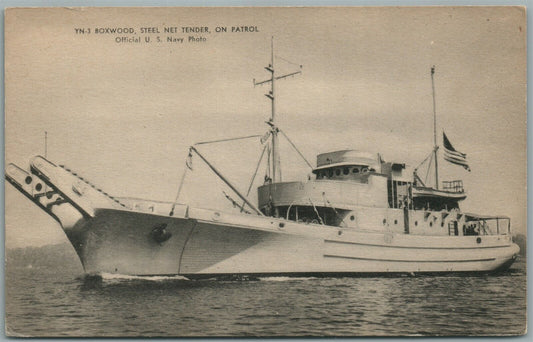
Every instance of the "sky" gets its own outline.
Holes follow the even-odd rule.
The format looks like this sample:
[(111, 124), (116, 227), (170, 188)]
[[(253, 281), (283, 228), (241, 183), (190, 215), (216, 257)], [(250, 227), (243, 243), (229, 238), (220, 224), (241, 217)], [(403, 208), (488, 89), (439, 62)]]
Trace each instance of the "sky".
[[(44, 152), (44, 131), (48, 133), (48, 159), (58, 164), (64, 164), (112, 195), (174, 201), (189, 146), (196, 142), (265, 133), (271, 108), (265, 95), (269, 86), (254, 87), (252, 79), (263, 80), (269, 76), (264, 67), (270, 63), (271, 36), (274, 37), (276, 72), (287, 73), (302, 69), (302, 74), (277, 82), (277, 123), (313, 165), (319, 153), (348, 148), (381, 153), (385, 160), (403, 162), (414, 168), (431, 152), (433, 141), (433, 106), (430, 70), (434, 64), (438, 143), (444, 130), (456, 149), (467, 154), (472, 173), (439, 159), (440, 180), (463, 179), (468, 197), (461, 205), (465, 212), (509, 216), (515, 233), (526, 232), (526, 30), (525, 11), (517, 7), (456, 7), (400, 8), (357, 7), (351, 8), (162, 8), (36, 9), (8, 10), (5, 21), (5, 160), (26, 168), (31, 157)], [(5, 185), (6, 247), (36, 246), (67, 241), (58, 224), (8, 184)], [(244, 193), (247, 189), (262, 148), (257, 139), (200, 146), (200, 151)], [(195, 157), (179, 201), (201, 207), (231, 209), (231, 205), (224, 197), (227, 188)], [(282, 139), (281, 153), (282, 180), (305, 180), (310, 170)], [(134, 29), (134, 34), (94, 33), (94, 29), (117, 28)], [(183, 33), (182, 27), (208, 27), (209, 33)], [(253, 27), (257, 32), (232, 32), (232, 27)], [(141, 43), (119, 43), (116, 38), (141, 39)], [(157, 28), (160, 33), (142, 33), (141, 28)], [(189, 36), (206, 38), (201, 42), (187, 42)], [(186, 39), (183, 43), (167, 42), (167, 37)], [(163, 28), (176, 27), (176, 33), (165, 33)], [(217, 27), (226, 27), (228, 32), (215, 32)], [(80, 29), (91, 29), (91, 33), (75, 33)], [(263, 180), (264, 164), (257, 178)], [(252, 190), (251, 199), (256, 201), (256, 191)]]

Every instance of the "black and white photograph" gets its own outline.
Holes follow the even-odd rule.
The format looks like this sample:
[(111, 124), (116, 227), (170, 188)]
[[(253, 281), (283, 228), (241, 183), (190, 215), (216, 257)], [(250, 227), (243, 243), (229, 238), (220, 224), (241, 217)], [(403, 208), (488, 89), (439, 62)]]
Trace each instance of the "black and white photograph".
[(527, 282), (526, 259), (527, 213), (526, 8), (517, 6), (361, 7), (94, 7), (6, 8), (5, 13), (5, 334), (10, 337), (267, 337), (515, 336), (527, 334)]

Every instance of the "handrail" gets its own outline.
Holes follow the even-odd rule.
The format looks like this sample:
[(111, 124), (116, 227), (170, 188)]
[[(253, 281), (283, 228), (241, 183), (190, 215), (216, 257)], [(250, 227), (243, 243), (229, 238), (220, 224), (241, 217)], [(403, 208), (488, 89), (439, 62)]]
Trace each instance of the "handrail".
[(451, 181), (444, 181), (442, 182), (443, 186), (443, 190), (451, 192), (459, 193), (463, 193), (464, 191), (463, 183), (462, 180), (453, 180)]

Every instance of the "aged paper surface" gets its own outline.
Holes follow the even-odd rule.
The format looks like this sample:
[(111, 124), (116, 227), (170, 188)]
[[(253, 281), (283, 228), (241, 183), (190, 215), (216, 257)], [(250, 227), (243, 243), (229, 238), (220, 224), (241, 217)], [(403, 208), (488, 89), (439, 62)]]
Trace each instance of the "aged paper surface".
[[(518, 7), (431, 7), (409, 8), (368, 7), (332, 8), (15, 8), (5, 11), (5, 161), (20, 166), (12, 172), (31, 175), (30, 158), (39, 154), (82, 179), (61, 193), (43, 179), (44, 190), (32, 188), (28, 199), (6, 181), (6, 331), (12, 336), (222, 336), (515, 335), (525, 332), (525, 257), (514, 264), (514, 277), (492, 278), (480, 288), (479, 278), (425, 277), (414, 285), (401, 278), (360, 278), (267, 282), (233, 285), (185, 285), (172, 278), (162, 281), (127, 278), (140, 275), (170, 276), (171, 260), (179, 260), (182, 274), (187, 253), (179, 252), (156, 265), (118, 278), (122, 265), (110, 267), (112, 282), (92, 287), (75, 276), (87, 273), (90, 259), (83, 270), (77, 258), (88, 252), (79, 244), (77, 256), (58, 222), (44, 212), (72, 196), (87, 197), (92, 188), (103, 194), (71, 205), (85, 217), (97, 216), (94, 204), (98, 201), (156, 213), (159, 202), (173, 203), (180, 188), (179, 205), (240, 214), (243, 200), (228, 187), (229, 182), (252, 203), (245, 210), (261, 205), (256, 188), (271, 181), (305, 181), (315, 177), (301, 155), (315, 168), (320, 153), (353, 149), (371, 152), (412, 172), (442, 141), (443, 131), (459, 155), (445, 159), (445, 147), (438, 149), (438, 176), (427, 162), (416, 171), (422, 182), (462, 180), (467, 195), (460, 208), (469, 218), (509, 217), (513, 237), (525, 254), (526, 216), (526, 9)], [(196, 154), (191, 166), (189, 147), (195, 143), (256, 135), (271, 139), (271, 125), (264, 125), (273, 115), (269, 78), (273, 61), (275, 70), (275, 116), (279, 146), (265, 148), (269, 157), (277, 147), (280, 159), (255, 168), (265, 144), (241, 140), (198, 146), (198, 150), (226, 180), (218, 179)], [(282, 264), (289, 265), (310, 241), (303, 239), (277, 254), (288, 258), (279, 260), (269, 253), (255, 255), (258, 267), (235, 263), (237, 272), (264, 274)], [(318, 202), (307, 196), (311, 226), (327, 219), (318, 208), (333, 217), (341, 216), (325, 191)], [(169, 222), (150, 225), (152, 239), (163, 247), (178, 237)], [(465, 236), (474, 225), (448, 229), (447, 205), (431, 213), (447, 233)], [(216, 246), (202, 250), (205, 255), (222, 255), (229, 260), (230, 235), (219, 234)], [(422, 229), (412, 221), (383, 217), (383, 225), (392, 226), (383, 241), (394, 243), (396, 225)], [(116, 246), (93, 258), (120, 259), (122, 242), (107, 242)], [(288, 202), (279, 216), (304, 220)], [(60, 198), (42, 210), (30, 200), (41, 201), (44, 195)], [(162, 255), (154, 248), (131, 269)], [(362, 216), (347, 214), (338, 225), (363, 220)], [(241, 237), (243, 253), (253, 251), (251, 239)], [(337, 274), (347, 270), (316, 270), (310, 265), (308, 273)], [(389, 198), (390, 206), (402, 217), (402, 204)], [(194, 215), (173, 205), (169, 215)], [(288, 266), (275, 274), (306, 273)], [(57, 253), (54, 248), (65, 248), (63, 259), (47, 255)], [(507, 229), (507, 219), (497, 221), (497, 229)], [(30, 282), (35, 287), (24, 292), (16, 291)], [(471, 259), (456, 251), (462, 265)], [(40, 318), (26, 316), (31, 311), (44, 313)], [(190, 265), (191, 275), (204, 266)], [(479, 323), (474, 327), (462, 323), (467, 319)], [(151, 199), (149, 204), (125, 198)], [(209, 218), (223, 221), (218, 211)], [(439, 309), (438, 302), (456, 303)], [(120, 241), (136, 238), (132, 231)], [(418, 294), (408, 291), (420, 285)], [(478, 260), (498, 259), (489, 255)], [(70, 273), (53, 273), (68, 268)]]

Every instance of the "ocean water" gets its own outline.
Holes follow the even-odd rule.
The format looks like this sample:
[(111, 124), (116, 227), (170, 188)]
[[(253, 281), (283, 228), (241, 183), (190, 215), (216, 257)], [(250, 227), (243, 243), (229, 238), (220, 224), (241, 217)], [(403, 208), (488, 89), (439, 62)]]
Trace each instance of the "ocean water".
[(523, 334), (526, 326), (526, 271), (525, 260), (518, 260), (508, 272), (490, 276), (415, 276), (356, 278), (301, 278), (273, 277), (245, 281), (187, 280), (180, 277), (136, 277), (104, 274), (101, 279), (83, 276), (80, 272), (59, 264), (35, 267), (6, 266), (6, 333), (12, 336), (66, 337), (73, 336), (276, 336), (317, 336), (490, 335), (508, 335)]

